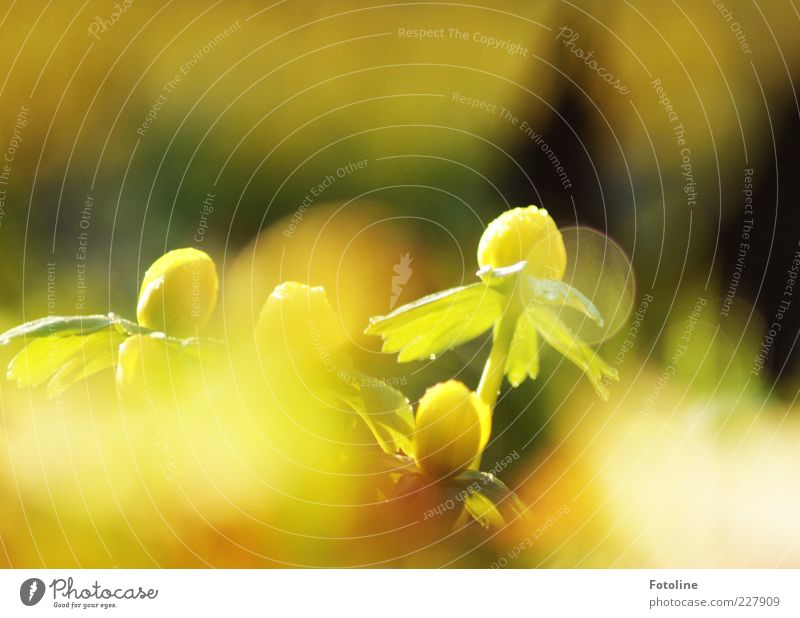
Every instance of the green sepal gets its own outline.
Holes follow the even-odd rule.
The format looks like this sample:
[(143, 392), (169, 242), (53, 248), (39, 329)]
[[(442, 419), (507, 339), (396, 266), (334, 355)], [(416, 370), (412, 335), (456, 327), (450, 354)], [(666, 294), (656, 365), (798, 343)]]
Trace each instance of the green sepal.
[(95, 332), (85, 336), (67, 336), (41, 337), (35, 339), (13, 357), (8, 366), (7, 375), (8, 379), (16, 381), (18, 386), (36, 386), (49, 380), (47, 391), (48, 397), (55, 397), (79, 380), (112, 366), (116, 361), (117, 348), (127, 336), (115, 330)]
[(505, 296), (499, 291), (483, 283), (476, 283), (429, 295), (399, 308), (388, 315), (370, 318), (370, 324), (365, 331), (366, 334), (383, 336), (383, 352), (399, 352), (398, 361), (403, 362), (426, 359), (477, 337), (490, 328), (501, 313)]
[(486, 266), (477, 271), (476, 275), (487, 285), (498, 286), (503, 284), (523, 271), (527, 264), (527, 261), (521, 261), (509, 266), (494, 268), (490, 266)]
[(589, 346), (585, 343), (564, 324), (552, 310), (542, 307), (529, 307), (525, 312), (530, 314), (530, 318), (536, 325), (540, 335), (554, 348), (586, 373), (599, 396), (604, 400), (608, 400), (609, 392), (605, 382), (609, 380), (618, 380), (618, 372), (610, 366)]
[(528, 377), (534, 379), (538, 376), (539, 366), (539, 339), (534, 321), (528, 312), (523, 312), (517, 320), (506, 360), (505, 371), (509, 382), (513, 387), (517, 387)]
[(51, 316), (28, 322), (13, 328), (0, 335), (0, 345), (17, 339), (32, 340), (10, 360), (7, 370), (7, 377), (19, 386), (37, 386), (47, 381), (47, 395), (51, 398), (58, 396), (76, 382), (101, 371), (116, 366), (119, 346), (128, 336), (140, 334), (164, 340), (166, 344), (186, 351), (199, 357), (207, 355), (211, 349), (219, 347), (221, 342), (210, 339), (193, 337), (182, 339), (171, 337), (140, 326), (113, 313), (105, 315), (75, 316)]
[(458, 497), (464, 504), (466, 510), (472, 518), (485, 528), (494, 527), (503, 527), (516, 518), (526, 517), (527, 507), (505, 484), (492, 474), (475, 470), (467, 470), (459, 475), (452, 481), (459, 492)]
[(413, 410), (407, 398), (398, 390), (381, 381), (353, 369), (353, 380), (348, 389), (346, 383), (334, 393), (330, 393), (359, 414), (384, 452), (391, 455), (401, 452), (410, 457), (414, 457), (414, 444), (413, 440), (414, 424)]
[(534, 305), (551, 305), (568, 307), (579, 311), (591, 319), (600, 327), (604, 327), (604, 320), (599, 310), (586, 296), (576, 289), (562, 281), (536, 278), (532, 277), (525, 277), (526, 293), (530, 297), (525, 299)]
[(15, 339), (24, 338), (37, 338), (53, 336), (65, 337), (70, 336), (85, 336), (113, 326), (119, 331), (128, 335), (145, 334), (152, 331), (112, 313), (104, 315), (74, 316), (50, 316), (28, 322), (10, 329), (0, 335), (0, 345), (4, 345)]

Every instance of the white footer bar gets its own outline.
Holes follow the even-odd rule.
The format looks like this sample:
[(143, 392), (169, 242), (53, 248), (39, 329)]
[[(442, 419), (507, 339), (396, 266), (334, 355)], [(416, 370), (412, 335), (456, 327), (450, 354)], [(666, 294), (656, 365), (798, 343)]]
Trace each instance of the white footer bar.
[(226, 614), (230, 616), (318, 616), (430, 618), (460, 618), (498, 616), (718, 616), (767, 617), (800, 616), (800, 570), (471, 570), (467, 571), (381, 570), (357, 571), (333, 570), (8, 570), (0, 572), (0, 616), (168, 616)]

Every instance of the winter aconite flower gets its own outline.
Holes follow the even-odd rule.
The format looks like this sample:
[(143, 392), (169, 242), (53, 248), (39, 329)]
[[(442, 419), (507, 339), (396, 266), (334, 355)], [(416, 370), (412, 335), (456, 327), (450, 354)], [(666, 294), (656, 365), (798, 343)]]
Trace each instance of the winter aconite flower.
[(531, 206), (507, 211), (488, 225), (479, 243), (478, 258), (481, 282), (433, 294), (399, 308), (386, 316), (372, 318), (366, 332), (382, 336), (384, 352), (398, 352), (400, 362), (426, 359), (474, 338), (493, 328), (493, 345), (478, 391), (481, 397), (493, 408), (504, 374), (513, 386), (519, 386), (527, 377), (534, 378), (538, 376), (540, 337), (584, 371), (601, 398), (608, 398), (606, 380), (617, 380), (617, 372), (605, 362), (560, 319), (559, 312), (564, 309), (580, 311), (600, 326), (604, 320), (595, 305), (580, 292), (561, 280), (565, 272), (567, 256), (561, 234), (546, 210)]
[(416, 418), (414, 436), (416, 447), (415, 459), (422, 472), (434, 477), (447, 477), (465, 471), (487, 444), (491, 428), (491, 413), (487, 404), (460, 382), (452, 380), (429, 388), (419, 402)]
[(443, 496), (445, 504), (462, 507), (483, 526), (503, 526), (515, 517), (523, 516), (526, 510), (525, 506), (495, 475), (477, 470), (477, 462), (488, 441), (491, 430), (491, 412), (487, 403), (460, 382), (452, 380), (430, 387), (419, 401), (413, 428), (414, 457), (405, 457), (399, 454), (387, 459), (385, 468), (392, 477), (394, 493), (414, 493), (435, 489), (437, 494)]
[(562, 279), (566, 268), (566, 251), (562, 237), (555, 223), (546, 210), (532, 206), (525, 208), (516, 208), (503, 213), (489, 224), (480, 240), (477, 253), (479, 266), (483, 269), (497, 269), (525, 262), (525, 272), (540, 279)]
[[(324, 288), (320, 286), (315, 287), (290, 281), (279, 284), (273, 291), (262, 308), (256, 324), (256, 340), (262, 348), (270, 352), (269, 358), (274, 358), (276, 352), (281, 352), (283, 362), (291, 355), (299, 362), (316, 361), (323, 364), (346, 343), (346, 335), (338, 318), (329, 303)], [(335, 362), (331, 359), (329, 367)]]
[[(514, 494), (494, 476), (475, 469), (479, 455), (487, 444), (491, 430), (491, 412), (487, 404), (460, 382), (452, 381), (430, 387), (420, 401), (415, 415), (408, 399), (398, 390), (360, 371), (345, 352), (347, 338), (338, 316), (328, 301), (324, 288), (291, 281), (277, 285), (262, 308), (255, 326), (255, 338), (266, 379), (278, 400), (287, 404), (285, 413), (314, 418), (315, 414), (355, 413), (372, 434), (376, 448), (366, 457), (371, 463), (371, 472), (380, 475), (392, 489), (418, 487), (422, 491), (433, 486), (450, 496), (483, 525), (502, 525), (525, 510)], [(347, 444), (342, 444), (343, 453), (347, 453)]]
[(405, 396), (387, 384), (358, 370), (343, 349), (347, 339), (338, 317), (328, 301), (324, 288), (290, 281), (278, 285), (269, 296), (261, 311), (255, 327), (255, 338), (268, 380), (281, 399), (281, 391), (306, 392), (312, 401), (333, 409), (354, 412), (363, 420), (385, 453), (401, 452), (411, 456), (414, 450), (412, 441), (413, 411)]
[(146, 272), (142, 283), (137, 306), (137, 320), (140, 325), (152, 330), (163, 332), (174, 337), (187, 337), (195, 335), (208, 322), (215, 308), (218, 292), (218, 278), (214, 262), (205, 252), (192, 248), (183, 248), (168, 252), (155, 261)]
[[(141, 373), (142, 359), (159, 357), (163, 363), (167, 351), (171, 350), (193, 359), (216, 343), (191, 336), (206, 324), (215, 308), (218, 284), (215, 265), (208, 255), (195, 248), (172, 250), (157, 260), (146, 272), (138, 301), (137, 312), (138, 324), (114, 314), (81, 316), (51, 316), (23, 324), (0, 335), (0, 345), (21, 338), (28, 344), (9, 362), (7, 376), (21, 386), (36, 386), (47, 381), (47, 395), (54, 398), (75, 382), (107, 369), (115, 367), (118, 385), (127, 387), (133, 385)], [(152, 366), (151, 375), (157, 375), (156, 367)]]

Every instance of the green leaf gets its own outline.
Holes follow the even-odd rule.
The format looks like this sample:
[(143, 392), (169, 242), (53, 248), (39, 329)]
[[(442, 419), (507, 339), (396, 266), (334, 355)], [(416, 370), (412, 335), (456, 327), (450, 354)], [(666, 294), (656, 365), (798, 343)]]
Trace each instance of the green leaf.
[(143, 327), (110, 312), (108, 315), (73, 316), (51, 316), (26, 323), (11, 329), (0, 335), (0, 343), (4, 344), (17, 339), (30, 339), (29, 343), (13, 357), (8, 366), (7, 378), (17, 382), (18, 386), (37, 386), (48, 380), (47, 397), (56, 397), (77, 381), (116, 365), (119, 345), (129, 336), (137, 334), (149, 335), (162, 340), (168, 345), (194, 357), (205, 357), (222, 342), (194, 337), (182, 339), (167, 336)]
[(467, 470), (454, 479), (460, 490), (460, 498), (463, 502), (468, 513), (485, 528), (504, 526), (513, 519), (526, 516), (527, 509), (525, 505), (505, 484), (492, 474), (474, 470)]
[(428, 358), (477, 337), (491, 327), (502, 311), (505, 296), (482, 282), (433, 294), (403, 306), (386, 316), (371, 318), (366, 333), (383, 336), (383, 352), (399, 352), (398, 361), (403, 362)]
[(604, 327), (604, 320), (599, 310), (588, 298), (575, 288), (561, 281), (526, 277), (527, 293), (531, 296), (530, 300), (535, 304), (544, 304), (570, 307), (579, 311), (591, 319), (600, 327)]
[[(328, 406), (341, 409), (342, 404), (357, 413), (369, 429), (384, 452), (393, 456), (402, 451), (405, 455), (412, 456), (414, 452), (413, 443), (414, 420), (413, 411), (408, 400), (401, 392), (385, 383), (358, 370), (347, 355), (340, 352), (330, 356), (333, 366), (339, 368), (334, 372), (325, 372), (318, 375), (314, 382), (315, 395)], [(304, 371), (301, 364), (299, 370)]]
[(479, 523), (485, 528), (496, 527), (502, 527), (506, 525), (506, 521), (502, 515), (497, 505), (479, 491), (473, 491), (464, 498), (465, 507), (468, 513)]
[(22, 338), (36, 338), (56, 336), (63, 337), (78, 335), (88, 335), (113, 326), (122, 332), (129, 334), (147, 333), (151, 331), (112, 313), (105, 315), (75, 316), (50, 316), (25, 323), (9, 330), (0, 335), (0, 344), (6, 344), (15, 339)]
[(49, 379), (76, 353), (80, 350), (83, 342), (80, 337), (49, 337), (34, 340), (14, 356), (8, 365), (7, 374), (8, 379), (17, 381), (18, 386), (36, 386)]
[(381, 381), (355, 370), (354, 374), (358, 388), (358, 394), (342, 399), (359, 414), (371, 431), (384, 452), (388, 454), (395, 454), (402, 451), (405, 455), (413, 457), (414, 453), (413, 437), (414, 427), (414, 417), (412, 408), (407, 398), (399, 391)]
[(113, 365), (119, 344), (125, 339), (125, 335), (114, 330), (96, 332), (86, 336), (56, 336), (36, 338), (11, 359), (6, 377), (17, 382), (18, 386), (36, 386), (48, 380), (48, 396), (53, 397), (59, 394), (74, 382)]
[(604, 400), (608, 400), (609, 392), (605, 384), (606, 380), (618, 380), (617, 370), (611, 367), (590, 347), (586, 344), (565, 325), (552, 310), (542, 307), (529, 307), (525, 312), (531, 314), (531, 318), (536, 325), (539, 332), (548, 343), (586, 373), (598, 394)]
[(528, 377), (536, 379), (539, 369), (539, 341), (535, 324), (529, 312), (523, 312), (517, 320), (505, 366), (505, 372), (511, 385), (516, 388)]
[(116, 366), (119, 346), (126, 336), (114, 331), (96, 333), (82, 338), (82, 346), (53, 376), (47, 384), (47, 394), (50, 399), (59, 396), (75, 383), (96, 373)]

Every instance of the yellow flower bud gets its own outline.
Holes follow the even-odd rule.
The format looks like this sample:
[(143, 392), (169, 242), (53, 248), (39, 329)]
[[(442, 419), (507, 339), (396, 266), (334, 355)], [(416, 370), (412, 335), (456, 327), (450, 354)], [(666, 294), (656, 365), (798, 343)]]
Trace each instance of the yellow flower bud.
[(499, 268), (512, 265), (524, 260), (528, 263), (525, 271), (537, 278), (548, 279), (562, 279), (566, 268), (566, 251), (562, 237), (555, 223), (546, 210), (535, 206), (513, 208), (505, 212), (491, 222), (487, 227), (480, 240), (478, 250), (478, 261), (481, 267)]
[(216, 306), (218, 290), (218, 278), (214, 262), (205, 252), (192, 248), (184, 248), (168, 252), (153, 263), (145, 274), (140, 291), (137, 309), (137, 318), (140, 325), (178, 337), (194, 336), (209, 320)]
[(295, 282), (286, 282), (277, 286), (270, 295), (262, 309), (256, 325), (256, 336), (263, 353), (273, 354), (277, 352), (306, 354), (311, 353), (324, 362), (330, 353), (343, 345), (346, 341), (346, 335), (337, 316), (328, 301), (323, 286), (314, 287)]
[(483, 449), (488, 441), (491, 425), (491, 412), (487, 404), (460, 382), (452, 380), (429, 388), (419, 402), (415, 424), (415, 457), (419, 468), (426, 474), (437, 479), (457, 474), (467, 469)]

